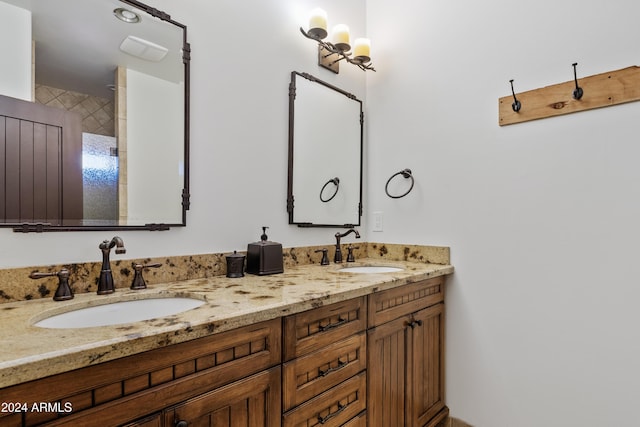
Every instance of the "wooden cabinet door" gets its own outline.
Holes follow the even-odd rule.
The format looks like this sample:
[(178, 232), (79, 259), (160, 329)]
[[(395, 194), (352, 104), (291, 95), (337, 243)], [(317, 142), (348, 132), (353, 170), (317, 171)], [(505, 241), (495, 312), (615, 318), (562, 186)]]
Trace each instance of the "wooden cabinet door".
[(407, 403), (407, 416), (411, 422), (406, 424), (416, 427), (426, 426), (429, 421), (437, 422), (433, 418), (445, 408), (444, 397), (444, 304), (439, 304), (422, 310), (412, 316), (411, 340), (409, 352), (410, 368), (410, 374), (407, 379), (407, 390), (412, 390), (411, 397)]
[(368, 425), (372, 427), (405, 426), (418, 427), (431, 426), (442, 420), (447, 414), (444, 400), (444, 304), (438, 304), (373, 328), (368, 331), (368, 357), (369, 389), (367, 406), (368, 418)]
[(164, 411), (164, 426), (175, 426), (184, 421), (188, 427), (233, 427), (240, 426), (263, 427), (279, 427), (281, 420), (280, 380), (281, 382), (280, 367), (276, 367), (266, 371), (262, 372), (189, 400), (184, 403), (171, 408)]
[(47, 222), (53, 225), (76, 225), (82, 218), (83, 211), (82, 164), (82, 117), (77, 113), (0, 95), (0, 222), (15, 223)]
[(368, 363), (367, 370), (369, 375), (367, 408), (368, 416), (368, 426), (373, 427), (405, 426), (406, 380), (408, 375), (407, 354), (411, 330), (408, 325), (409, 317), (404, 316), (376, 327), (368, 331)]

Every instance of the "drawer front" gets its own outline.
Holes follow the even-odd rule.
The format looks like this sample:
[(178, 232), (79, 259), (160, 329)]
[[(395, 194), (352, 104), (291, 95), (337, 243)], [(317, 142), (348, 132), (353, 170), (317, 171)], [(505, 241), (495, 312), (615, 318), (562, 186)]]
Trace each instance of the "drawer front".
[[(46, 402), (62, 401), (71, 403), (74, 411), (59, 418), (56, 412), (29, 412), (25, 414), (25, 427), (50, 421), (51, 425), (88, 426), (118, 425), (146, 415), (251, 374), (279, 364), (281, 357), (281, 322), (279, 318), (178, 344), (168, 346), (93, 366), (2, 389), (4, 401)], [(0, 413), (0, 425), (5, 425), (5, 420)]]
[(283, 357), (286, 362), (294, 358), (320, 349), (330, 344), (358, 333), (364, 330), (366, 326), (366, 297), (360, 297), (322, 307), (285, 317), (283, 335), (284, 343)]
[(364, 411), (363, 412), (359, 414), (354, 418), (350, 420), (346, 423), (341, 426), (344, 427), (367, 427), (367, 413), (368, 412)]
[(281, 394), (280, 367), (276, 367), (204, 394), (164, 411), (164, 427), (181, 425), (190, 426), (206, 426), (217, 427), (228, 426), (277, 427), (280, 423), (281, 412), (280, 398)]
[(284, 364), (283, 377), (283, 404), (286, 411), (316, 396), (366, 369), (366, 334), (362, 332), (358, 334), (332, 344), (320, 350), (298, 358)]
[(444, 301), (444, 288), (445, 276), (440, 276), (434, 278), (421, 281), (376, 293), (370, 294), (368, 304), (368, 326), (373, 327), (438, 303)]
[(366, 371), (346, 381), (289, 412), (284, 414), (283, 419), (283, 427), (291, 427), (303, 425), (310, 427), (314, 426), (333, 427), (341, 426), (363, 411), (366, 407)]

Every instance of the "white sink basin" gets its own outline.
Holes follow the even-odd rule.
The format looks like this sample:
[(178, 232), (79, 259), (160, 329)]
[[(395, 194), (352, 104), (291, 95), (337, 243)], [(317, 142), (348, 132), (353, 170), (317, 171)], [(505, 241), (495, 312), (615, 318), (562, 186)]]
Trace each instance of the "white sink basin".
[(338, 272), (351, 273), (363, 273), (367, 274), (376, 273), (386, 273), (402, 271), (403, 269), (398, 267), (386, 266), (352, 266), (350, 267), (345, 267), (338, 270)]
[(122, 324), (164, 317), (190, 310), (203, 305), (204, 301), (198, 299), (181, 297), (170, 297), (168, 298), (155, 298), (108, 303), (103, 305), (77, 309), (49, 317), (34, 323), (35, 327), (63, 329), (72, 328), (81, 328)]

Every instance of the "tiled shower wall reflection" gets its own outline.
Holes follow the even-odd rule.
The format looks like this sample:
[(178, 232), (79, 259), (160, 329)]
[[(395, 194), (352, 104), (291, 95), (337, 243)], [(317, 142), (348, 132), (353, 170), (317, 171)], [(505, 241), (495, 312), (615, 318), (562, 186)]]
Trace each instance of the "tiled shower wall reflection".
[(112, 221), (116, 223), (118, 216), (118, 167), (117, 146), (115, 137), (83, 133), (83, 164), (82, 168), (83, 174), (83, 216), (85, 225), (91, 225), (92, 221), (101, 224)]
[(82, 118), (82, 126), (83, 132), (111, 136), (115, 136), (114, 117), (114, 104), (113, 97), (109, 99), (51, 87), (43, 85), (37, 84), (35, 91), (35, 99), (37, 103), (49, 106), (79, 113)]

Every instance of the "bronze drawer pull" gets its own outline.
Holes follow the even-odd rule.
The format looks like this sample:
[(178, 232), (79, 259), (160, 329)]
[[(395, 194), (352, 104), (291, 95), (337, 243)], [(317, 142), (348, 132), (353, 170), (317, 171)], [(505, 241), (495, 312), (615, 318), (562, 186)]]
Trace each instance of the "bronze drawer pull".
[(325, 417), (318, 416), (318, 421), (320, 424), (324, 424), (331, 419), (338, 415), (347, 408), (348, 405), (343, 405), (339, 403), (338, 404), (338, 409), (336, 412), (332, 413), (329, 414)]
[(423, 323), (422, 320), (412, 320), (409, 322), (407, 322), (406, 326), (413, 328), (411, 329), (415, 328), (416, 324), (418, 326), (422, 326)]
[(338, 360), (338, 364), (336, 367), (325, 369), (327, 370), (322, 370), (318, 367), (318, 376), (323, 377), (324, 377), (331, 373), (339, 370), (343, 368), (348, 365), (348, 362), (343, 362), (345, 361)]
[(338, 321), (334, 323), (330, 323), (324, 326), (320, 325), (320, 332), (324, 332), (342, 325), (346, 323), (347, 323), (347, 319), (342, 318), (338, 318)]

